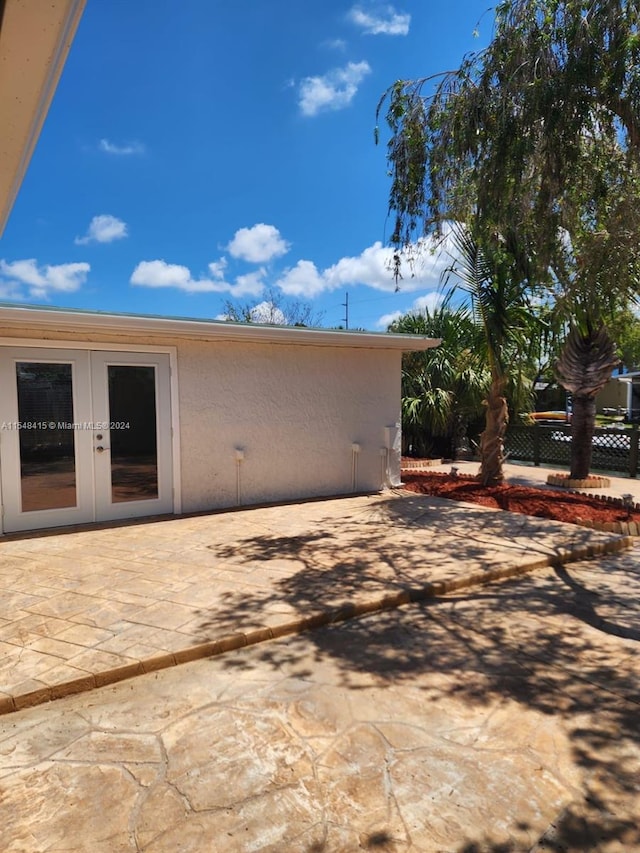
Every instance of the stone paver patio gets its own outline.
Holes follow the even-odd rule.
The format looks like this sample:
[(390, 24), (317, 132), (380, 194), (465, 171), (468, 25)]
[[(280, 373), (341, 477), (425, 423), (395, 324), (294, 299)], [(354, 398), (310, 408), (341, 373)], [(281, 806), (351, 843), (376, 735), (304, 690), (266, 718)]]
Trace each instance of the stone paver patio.
[(129, 677), (374, 610), (546, 565), (628, 547), (629, 539), (575, 527), (402, 492), (381, 496), (356, 497), (35, 536), (8, 538), (0, 543), (0, 711), (7, 712)]
[(537, 572), (509, 582), (472, 589), (192, 663), (0, 717), (0, 835), (5, 853), (251, 853), (356, 853), (362, 851), (396, 853), (630, 853), (640, 850), (640, 733), (637, 720), (640, 697), (640, 562), (637, 548), (624, 554)]

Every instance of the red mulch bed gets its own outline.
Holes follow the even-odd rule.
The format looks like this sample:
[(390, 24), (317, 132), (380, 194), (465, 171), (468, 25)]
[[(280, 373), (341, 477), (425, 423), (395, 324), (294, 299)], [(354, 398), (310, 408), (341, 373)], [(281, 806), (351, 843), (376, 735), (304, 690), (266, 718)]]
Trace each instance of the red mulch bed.
[(629, 516), (628, 511), (618, 504), (603, 501), (594, 496), (505, 483), (499, 485), (483, 487), (478, 481), (462, 476), (453, 477), (444, 473), (403, 472), (402, 479), (405, 488), (412, 492), (479, 504), (485, 506), (563, 522), (575, 523), (584, 521), (600, 523), (623, 521), (640, 522), (640, 511), (634, 509)]

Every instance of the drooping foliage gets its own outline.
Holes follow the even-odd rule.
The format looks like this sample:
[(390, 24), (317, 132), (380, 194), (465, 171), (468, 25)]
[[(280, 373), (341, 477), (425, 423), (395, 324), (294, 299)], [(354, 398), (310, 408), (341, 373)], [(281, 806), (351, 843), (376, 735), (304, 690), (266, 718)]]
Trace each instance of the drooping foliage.
[[(377, 112), (385, 111), (391, 134), (387, 152), (391, 179), (389, 206), (393, 219), (392, 242), (399, 247), (412, 247), (425, 233), (441, 233), (450, 221), (463, 222), (483, 251), (488, 249), (495, 272), (505, 269), (524, 291), (544, 293), (558, 318), (557, 327), (576, 325), (584, 335), (588, 328), (598, 329), (640, 292), (640, 4), (631, 0), (506, 0), (497, 6), (493, 38), (487, 49), (466, 56), (457, 70), (421, 80), (396, 82), (384, 95)], [(588, 438), (574, 437), (573, 447)]]
[(449, 220), (470, 221), (487, 236), (497, 230), (520, 266), (522, 277), (536, 282), (547, 281), (555, 268), (561, 273), (567, 258), (567, 233), (575, 243), (575, 254), (583, 251), (581, 232), (599, 234), (593, 251), (609, 255), (614, 245), (630, 246), (633, 233), (638, 234), (638, 167), (640, 148), (640, 11), (637, 3), (620, 0), (510, 0), (497, 6), (494, 38), (486, 50), (466, 56), (457, 70), (437, 77), (394, 83), (381, 102), (392, 133), (387, 153), (391, 173), (390, 208), (394, 217), (393, 244), (406, 245)]

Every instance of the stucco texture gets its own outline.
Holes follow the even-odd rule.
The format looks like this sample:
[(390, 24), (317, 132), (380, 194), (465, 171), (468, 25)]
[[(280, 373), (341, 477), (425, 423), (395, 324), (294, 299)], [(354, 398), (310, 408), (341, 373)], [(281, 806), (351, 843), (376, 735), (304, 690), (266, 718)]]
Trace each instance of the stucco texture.
[[(347, 493), (353, 490), (352, 443), (359, 443), (356, 490), (375, 490), (384, 485), (380, 451), (386, 442), (385, 427), (397, 424), (400, 408), (400, 352), (259, 344), (180, 342), (178, 348), (183, 507), (187, 511), (235, 505), (237, 501), (237, 465), (240, 465), (242, 502), (246, 504), (283, 499)], [(397, 450), (391, 450), (389, 464), (391, 480), (398, 481), (399, 459)], [(244, 451), (244, 459), (238, 464), (235, 449)]]

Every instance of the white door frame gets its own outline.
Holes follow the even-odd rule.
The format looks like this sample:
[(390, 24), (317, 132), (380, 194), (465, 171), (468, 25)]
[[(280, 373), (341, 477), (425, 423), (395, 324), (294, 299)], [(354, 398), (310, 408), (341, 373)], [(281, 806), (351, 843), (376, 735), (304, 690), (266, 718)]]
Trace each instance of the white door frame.
[[(21, 510), (22, 499), (21, 490), (22, 485), (20, 439), (23, 428), (16, 423), (19, 417), (16, 377), (16, 365), (21, 362), (33, 362), (66, 365), (71, 369), (70, 380), (72, 396), (73, 420), (84, 425), (92, 419), (89, 359), (87, 351), (20, 347), (11, 349), (9, 358), (0, 358), (0, 388), (2, 388), (0, 442), (2, 448), (0, 481), (3, 491), (3, 526), (9, 516), (29, 518), (28, 530), (41, 527), (69, 525), (93, 520), (95, 513), (93, 472), (91, 466), (86, 464), (92, 453), (92, 436), (88, 429), (76, 429), (72, 430), (73, 446), (73, 474), (64, 475), (72, 478), (76, 488), (63, 490), (62, 495), (74, 503), (45, 509), (31, 509), (23, 516)], [(59, 500), (61, 483), (48, 483), (43, 491), (47, 498), (54, 493)], [(50, 429), (55, 429), (55, 424), (50, 424)], [(35, 425), (26, 429), (37, 429)]]
[[(177, 348), (173, 346), (159, 346), (130, 343), (124, 343), (69, 340), (44, 340), (28, 338), (0, 338), (0, 347), (32, 350), (34, 359), (41, 353), (44, 361), (52, 361), (55, 357), (54, 350), (81, 350), (86, 352), (109, 353), (126, 353), (167, 354), (169, 358), (169, 376), (171, 427), (171, 457), (173, 496), (173, 513), (179, 514), (182, 510), (180, 447), (179, 395), (177, 365)], [(0, 514), (0, 534), (4, 533), (3, 510)], [(0, 481), (0, 506), (4, 507), (4, 497)], [(45, 351), (47, 351), (49, 358), (45, 358)], [(95, 502), (95, 488), (93, 492)]]
[[(95, 422), (103, 425), (93, 430), (94, 444), (105, 448), (100, 454), (96, 447), (92, 447), (95, 494), (95, 517), (100, 521), (167, 513), (173, 511), (173, 494), (171, 452), (171, 428), (162, 428), (170, 419), (171, 408), (170, 389), (166, 380), (169, 367), (167, 353), (137, 353), (92, 350), (90, 354), (91, 386), (92, 390), (92, 413)], [(112, 502), (112, 480), (111, 451), (116, 429), (129, 427), (108, 422), (114, 418), (110, 412), (108, 370), (109, 366), (148, 366), (154, 368), (155, 386), (154, 398), (156, 421), (157, 495), (154, 499)]]

